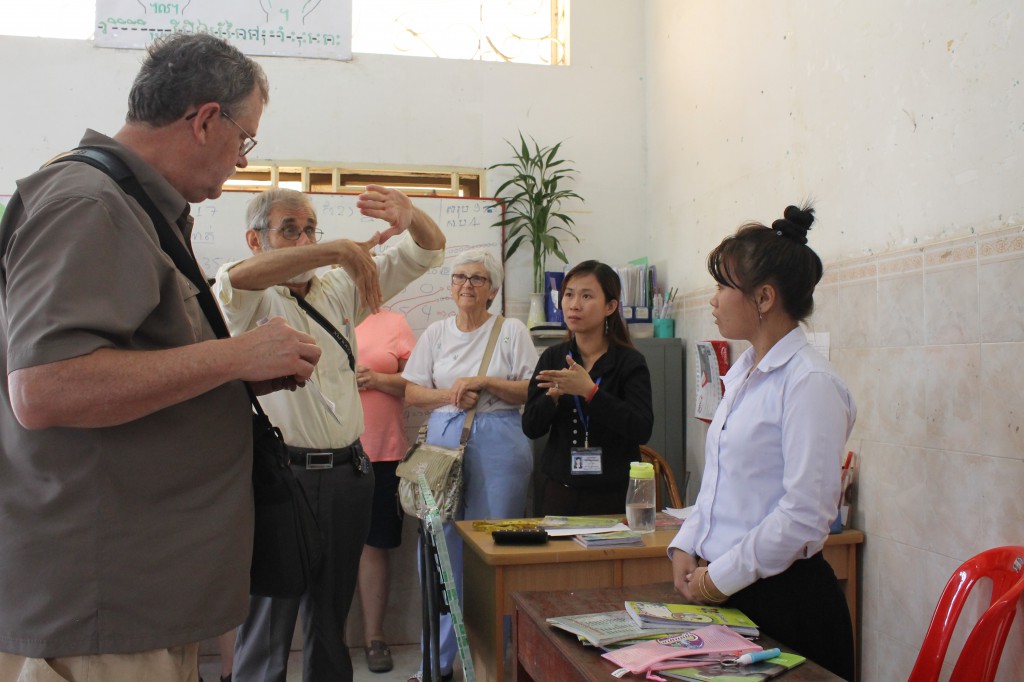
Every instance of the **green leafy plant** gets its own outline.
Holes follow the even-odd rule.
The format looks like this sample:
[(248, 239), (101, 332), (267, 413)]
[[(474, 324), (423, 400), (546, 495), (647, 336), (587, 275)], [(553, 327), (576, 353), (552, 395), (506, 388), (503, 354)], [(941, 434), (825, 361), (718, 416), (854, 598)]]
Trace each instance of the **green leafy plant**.
[(495, 224), (506, 228), (506, 258), (510, 257), (525, 243), (532, 247), (534, 292), (544, 292), (544, 275), (547, 256), (554, 255), (564, 263), (568, 262), (561, 245), (561, 239), (570, 237), (578, 243), (579, 239), (573, 232), (575, 224), (571, 217), (559, 211), (563, 200), (574, 199), (584, 200), (577, 193), (564, 187), (566, 182), (573, 181), (576, 170), (565, 165), (568, 161), (557, 157), (561, 142), (549, 147), (542, 147), (531, 137), (532, 147), (519, 132), (519, 147), (507, 141), (516, 160), (492, 165), (489, 169), (508, 168), (514, 175), (497, 189), (496, 196), (505, 200), (505, 218)]

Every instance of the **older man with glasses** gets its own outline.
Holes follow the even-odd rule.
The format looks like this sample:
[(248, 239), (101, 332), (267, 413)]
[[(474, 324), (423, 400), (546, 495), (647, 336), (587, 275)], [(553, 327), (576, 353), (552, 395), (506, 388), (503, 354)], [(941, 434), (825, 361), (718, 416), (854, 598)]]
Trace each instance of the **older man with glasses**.
[[(80, 143), (114, 167), (119, 160), (140, 188), (143, 200), (101, 169), (62, 158), (20, 181), (0, 224), (0, 374), (6, 379), (0, 394), (0, 680), (136, 680), (178, 682), (196, 679), (198, 643), (232, 629), (246, 616), (253, 527), (251, 408), (244, 381), (261, 394), (277, 386), (293, 388), (309, 377), (321, 353), (311, 337), (276, 320), (244, 335), (218, 340), (199, 303), (210, 295), (200, 275), (187, 276), (165, 253), (159, 234), (187, 258), (192, 226), (188, 204), (219, 196), (226, 178), (242, 167), (269, 95), (263, 69), (225, 41), (206, 34), (176, 34), (152, 44), (130, 91), (126, 123), (111, 137), (89, 129)], [(10, 116), (36, 114), (10, 109)]]
[[(321, 243), (316, 214), (308, 197), (294, 190), (272, 189), (257, 196), (248, 204), (246, 240), (253, 257), (221, 267), (213, 287), (232, 333), (242, 333), (277, 315), (316, 339), (323, 351), (322, 361), (306, 388), (269, 397), (262, 402), (273, 422), (281, 428), (290, 451), (293, 469), (311, 501), (326, 542), (324, 567), (306, 593), (299, 599), (252, 597), (250, 615), (238, 632), (233, 680), (241, 682), (252, 680), (285, 682), (291, 640), (300, 608), (303, 618), (305, 680), (352, 680), (352, 664), (344, 639), (344, 626), (355, 589), (360, 556), (369, 528), (374, 481), (370, 463), (358, 439), (363, 431), (363, 416), (356, 378), (356, 324), (430, 268), (442, 265), (445, 238), (433, 221), (399, 191), (372, 184), (356, 203), (363, 215), (387, 221), (388, 227), (364, 243), (341, 239)], [(370, 248), (394, 236), (398, 244), (373, 258)], [(317, 277), (317, 268), (340, 265)]]

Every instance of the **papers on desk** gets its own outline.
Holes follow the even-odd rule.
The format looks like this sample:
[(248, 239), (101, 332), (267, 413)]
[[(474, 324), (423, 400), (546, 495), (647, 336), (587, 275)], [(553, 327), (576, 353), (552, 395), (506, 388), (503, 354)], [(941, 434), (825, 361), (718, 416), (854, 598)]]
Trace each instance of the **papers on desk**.
[(627, 529), (621, 531), (590, 533), (581, 533), (574, 536), (574, 540), (579, 544), (586, 548), (614, 547), (633, 546), (644, 546), (642, 534)]
[(585, 533), (589, 534), (628, 531), (629, 529), (622, 521), (622, 517), (586, 517), (552, 516), (548, 515), (537, 526), (545, 529), (550, 537), (568, 537)]
[(662, 511), (667, 514), (676, 518), (681, 521), (685, 520), (694, 509), (694, 505), (682, 508), (666, 508)]
[[(684, 659), (693, 656), (707, 657), (722, 654), (739, 655), (749, 652), (761, 651), (762, 647), (753, 643), (725, 626), (719, 625), (709, 625), (682, 633), (669, 635), (636, 644), (603, 654), (603, 657), (634, 674), (641, 673), (666, 660), (679, 658)], [(708, 662), (714, 662), (709, 658)]]
[(586, 644), (602, 647), (615, 642), (644, 638), (675, 631), (670, 629), (661, 633), (641, 629), (624, 610), (606, 612), (574, 615), (548, 618), (546, 622), (550, 625), (577, 635)]

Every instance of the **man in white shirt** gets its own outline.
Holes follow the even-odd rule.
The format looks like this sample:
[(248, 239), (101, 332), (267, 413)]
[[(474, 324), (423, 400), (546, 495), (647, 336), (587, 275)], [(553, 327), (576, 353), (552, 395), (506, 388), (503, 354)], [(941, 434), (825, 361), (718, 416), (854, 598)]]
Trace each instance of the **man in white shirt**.
[[(364, 215), (388, 221), (389, 229), (361, 243), (343, 239), (321, 243), (315, 212), (307, 196), (292, 190), (272, 189), (254, 198), (248, 207), (246, 241), (255, 256), (220, 268), (213, 288), (233, 334), (258, 326), (276, 315), (315, 338), (323, 351), (320, 368), (306, 388), (266, 398), (262, 404), (273, 422), (282, 430), (291, 455), (293, 469), (310, 500), (325, 538), (324, 565), (310, 589), (299, 599), (252, 597), (250, 614), (237, 635), (234, 680), (285, 681), (290, 644), (300, 606), (303, 612), (304, 680), (352, 680), (352, 665), (344, 639), (344, 625), (354, 592), (361, 549), (368, 533), (373, 489), (372, 469), (358, 439), (363, 430), (363, 415), (356, 379), (356, 325), (418, 276), (443, 263), (445, 238), (433, 220), (397, 191), (371, 184), (356, 204)], [(394, 236), (399, 243), (379, 256), (371, 257), (368, 249)], [(341, 265), (317, 277), (317, 267)], [(316, 320), (317, 312), (335, 329), (329, 330)], [(334, 404), (333, 414), (323, 398)]]

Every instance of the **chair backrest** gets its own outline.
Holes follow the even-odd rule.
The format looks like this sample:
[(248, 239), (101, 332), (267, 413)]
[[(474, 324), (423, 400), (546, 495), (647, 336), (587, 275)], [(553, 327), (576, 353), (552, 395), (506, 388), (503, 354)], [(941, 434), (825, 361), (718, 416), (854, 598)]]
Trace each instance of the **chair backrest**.
[[(645, 445), (640, 445), (640, 452), (642, 461), (653, 463), (656, 482), (656, 509), (660, 511), (670, 504), (672, 508), (682, 508), (683, 504), (681, 496), (675, 481), (673, 471), (661, 454)], [(668, 503), (665, 502), (662, 490), (663, 486), (667, 490), (668, 498)]]
[(923, 644), (908, 682), (931, 682), (938, 679), (953, 632), (969, 593), (980, 578), (989, 578), (992, 582), (992, 596), (989, 606), (969, 633), (955, 665), (950, 682), (989, 682), (995, 678), (1004, 644), (1015, 616), (1017, 603), (1024, 591), (1024, 546), (1004, 546), (985, 551), (964, 562), (954, 573), (944, 588), (925, 636)]

